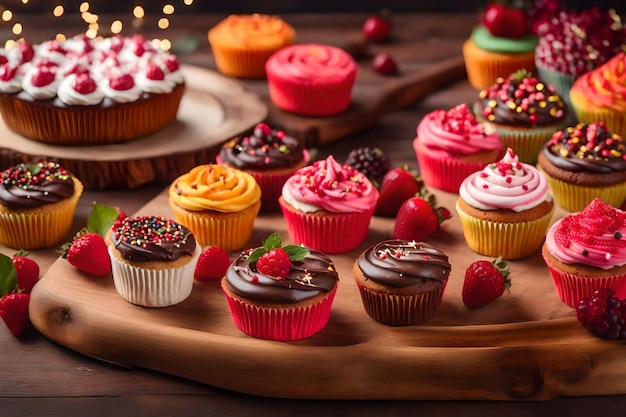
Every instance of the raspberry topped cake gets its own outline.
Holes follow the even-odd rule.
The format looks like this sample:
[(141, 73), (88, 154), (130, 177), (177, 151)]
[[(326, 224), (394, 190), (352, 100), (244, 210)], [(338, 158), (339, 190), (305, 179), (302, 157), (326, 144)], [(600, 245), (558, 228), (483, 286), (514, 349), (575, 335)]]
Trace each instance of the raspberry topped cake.
[(513, 148), (520, 161), (532, 164), (536, 163), (539, 151), (556, 130), (566, 127), (568, 110), (562, 98), (551, 85), (545, 83), (525, 70), (521, 70), (506, 77), (497, 78), (496, 83), (487, 88), (480, 91), (478, 99), (474, 106), (474, 111), (478, 119), (495, 129), (500, 136), (506, 148)]
[(581, 123), (556, 132), (540, 153), (538, 159), (538, 166), (546, 175), (549, 187), (559, 205), (569, 211), (575, 212), (584, 209), (593, 199), (598, 198), (615, 207), (621, 207), (626, 199), (626, 160), (624, 156), (626, 151), (626, 145), (622, 137), (609, 131), (605, 124), (601, 122), (595, 122), (588, 125)]
[[(0, 112), (7, 126), (20, 135), (44, 143), (76, 146), (124, 142), (159, 131), (172, 122), (176, 117), (185, 86), (185, 80), (176, 57), (161, 49), (155, 48), (150, 41), (139, 35), (128, 37), (116, 36), (102, 40), (93, 40), (81, 34), (62, 42), (51, 40), (35, 46), (31, 57), (24, 45), (21, 53), (13, 52), (19, 45), (6, 52), (7, 61), (0, 69)], [(49, 76), (54, 73), (58, 82)]]

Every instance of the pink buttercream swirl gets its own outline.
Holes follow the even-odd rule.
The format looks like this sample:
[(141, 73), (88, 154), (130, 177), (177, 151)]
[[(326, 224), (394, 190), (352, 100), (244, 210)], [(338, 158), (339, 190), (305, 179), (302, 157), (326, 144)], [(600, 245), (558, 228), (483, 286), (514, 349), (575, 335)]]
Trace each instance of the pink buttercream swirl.
[(288, 179), (283, 188), (283, 197), (291, 204), (297, 207), (305, 205), (305, 211), (323, 210), (336, 213), (353, 212), (363, 212), (374, 207), (378, 199), (379, 194), (377, 190), (365, 175), (349, 166), (338, 163), (332, 156), (328, 156), (325, 160), (321, 160), (300, 169)]
[(417, 140), (430, 150), (437, 152), (441, 152), (451, 155), (469, 155), (486, 150), (501, 150), (503, 146), (501, 139), (495, 130), (490, 130), (485, 124), (478, 122), (468, 105), (464, 103), (449, 110), (436, 110), (426, 115), (419, 124), (417, 128)]
[(272, 55), (267, 63), (267, 72), (274, 72), (288, 78), (297, 78), (311, 82), (319, 81), (327, 83), (336, 80), (343, 82), (347, 76), (351, 76), (356, 77), (357, 68), (354, 60), (348, 53), (341, 49), (333, 46), (311, 43), (313, 44), (302, 44), (285, 47)]
[(580, 212), (570, 214), (554, 223), (548, 231), (546, 238), (546, 246), (550, 253), (563, 263), (570, 264), (577, 263), (604, 269), (622, 266), (626, 264), (626, 212), (613, 207), (596, 198), (584, 209)]
[(459, 192), (461, 198), (471, 206), (483, 210), (507, 209), (519, 212), (533, 208), (546, 201), (551, 201), (552, 197), (549, 191), (546, 177), (533, 166), (529, 164), (519, 162), (519, 157), (509, 148), (503, 158), (498, 162), (488, 165), (482, 170), (468, 176), (461, 185)]

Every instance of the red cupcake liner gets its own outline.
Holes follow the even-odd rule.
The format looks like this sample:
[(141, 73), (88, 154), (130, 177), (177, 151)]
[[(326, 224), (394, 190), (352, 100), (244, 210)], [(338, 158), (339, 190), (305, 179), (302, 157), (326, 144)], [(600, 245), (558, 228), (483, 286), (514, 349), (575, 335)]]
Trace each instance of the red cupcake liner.
[(328, 322), (337, 287), (336, 285), (327, 296), (317, 303), (303, 307), (296, 306), (281, 308), (273, 308), (257, 305), (234, 298), (228, 292), (224, 290), (232, 317), (236, 327), (249, 336), (261, 339), (280, 341), (293, 341), (302, 339), (312, 336), (322, 330)]

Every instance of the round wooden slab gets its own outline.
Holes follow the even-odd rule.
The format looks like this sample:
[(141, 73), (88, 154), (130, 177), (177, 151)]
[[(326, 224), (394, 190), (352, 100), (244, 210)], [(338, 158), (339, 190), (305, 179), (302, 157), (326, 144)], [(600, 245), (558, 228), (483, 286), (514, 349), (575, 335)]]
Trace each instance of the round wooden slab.
[(80, 179), (89, 189), (122, 188), (133, 188), (152, 182), (168, 182), (199, 164), (211, 162), (219, 146), (227, 140), (244, 132), (266, 118), (268, 111), (267, 105), (254, 94), (247, 92), (239, 82), (221, 75), (214, 71), (192, 66), (183, 66), (187, 86), (175, 121), (164, 129), (154, 134), (121, 144), (73, 147), (69, 146), (53, 146), (30, 140), (11, 131), (4, 123), (0, 121), (0, 148), (2, 167), (43, 157), (54, 158)]

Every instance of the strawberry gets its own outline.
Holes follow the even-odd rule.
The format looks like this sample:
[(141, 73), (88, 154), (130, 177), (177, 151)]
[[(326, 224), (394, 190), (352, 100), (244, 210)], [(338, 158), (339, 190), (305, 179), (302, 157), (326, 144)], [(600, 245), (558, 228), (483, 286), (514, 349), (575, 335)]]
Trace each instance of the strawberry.
[(273, 233), (263, 242), (263, 246), (256, 249), (251, 253), (247, 259), (247, 263), (255, 263), (257, 271), (266, 275), (282, 279), (286, 278), (290, 272), (293, 261), (297, 261), (306, 257), (310, 254), (309, 250), (301, 246), (293, 245), (282, 246), (280, 235), (277, 233)]
[(10, 259), (16, 269), (19, 289), (26, 293), (30, 293), (36, 282), (39, 280), (40, 268), (36, 261), (29, 258), (27, 258), (28, 252), (20, 250)]
[(444, 207), (438, 207), (436, 197), (423, 187), (416, 196), (410, 198), (404, 202), (398, 211), (393, 231), (393, 239), (399, 239), (421, 241), (425, 240), (438, 230), (442, 222), (451, 217), (450, 211)]
[(18, 336), (24, 329), (29, 320), (28, 311), (28, 305), (30, 298), (30, 294), (20, 291), (18, 284), (18, 273), (10, 257), (0, 253), (0, 315), (13, 335)]
[(202, 281), (207, 280), (219, 280), (225, 275), (230, 263), (229, 255), (227, 251), (219, 246), (210, 245), (203, 248), (198, 260), (194, 274), (194, 279)]
[(495, 300), (501, 296), (506, 288), (508, 290), (511, 284), (509, 277), (509, 270), (506, 262), (502, 260), (502, 256), (490, 261), (484, 260), (476, 261), (469, 265), (466, 271), (462, 292), (462, 299), (464, 304), (470, 308), (477, 308), (485, 305)]
[(387, 172), (384, 176), (381, 183), (379, 197), (375, 211), (375, 215), (386, 217), (395, 217), (399, 209), (404, 202), (418, 193), (423, 188), (423, 181), (413, 172), (406, 166), (405, 167), (392, 169)]

